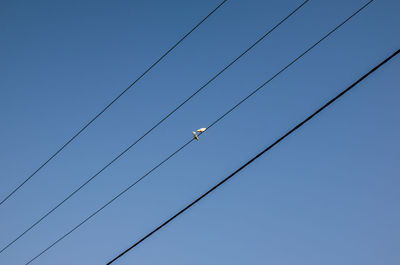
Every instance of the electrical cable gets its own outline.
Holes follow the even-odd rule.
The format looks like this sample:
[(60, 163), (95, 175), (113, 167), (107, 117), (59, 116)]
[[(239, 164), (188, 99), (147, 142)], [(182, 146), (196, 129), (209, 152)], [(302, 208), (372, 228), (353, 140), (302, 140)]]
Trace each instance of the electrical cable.
[(40, 218), (18, 236), (2, 248), (0, 252), (1, 253), (7, 249), (37, 225), (40, 223), (58, 208), (62, 205), (82, 189), (87, 185), (106, 169), (110, 166), (120, 158), (133, 147), (157, 127), (166, 120), (173, 114), (213, 81), (230, 67), (253, 48), (258, 44), (266, 37), (270, 34), (284, 22), (306, 4), (310, 0), (306, 0), (266, 33), (255, 42), (231, 62), (209, 80), (173, 110), (158, 122), (144, 134), (136, 140), (96, 173), (88, 179), (71, 193)]
[(284, 139), (298, 129), (308, 121), (310, 120), (320, 112), (338, 99), (371, 74), (395, 56), (400, 52), (400, 49), (394, 53), (379, 64), (347, 88), (325, 104), (316, 111), (294, 127), (281, 137), (262, 151), (252, 158), (231, 174), (225, 178), (206, 192), (204, 193), (173, 216), (135, 243), (121, 253), (106, 264), (109, 265), (113, 263), (152, 235), (170, 222), (177, 217), (190, 208), (219, 187), (231, 178), (249, 165), (257, 159), (267, 152)]
[(2, 200), (0, 202), (0, 206), (5, 202), (34, 176), (54, 158), (66, 147), (88, 127), (98, 118), (112, 105), (124, 94), (161, 61), (173, 50), (185, 39), (193, 32), (204, 22), (228, 0), (224, 0), (215, 8), (194, 27), (187, 33), (166, 52), (158, 59), (146, 70), (133, 82), (124, 90), (107, 105), (87, 123), (76, 133), (62, 146), (39, 167), (27, 178)]
[[(68, 232), (62, 236), (26, 263), (26, 265), (31, 263), (46, 252), (51, 248), (62, 240), (105, 208), (142, 180), (167, 161), (178, 153), (193, 141), (194, 139), (192, 138), (166, 158), (137, 180), (126, 188), (97, 210), (81, 222)], [(314, 48), (325, 39), (342, 26), (346, 23), (352, 18), (374, 1), (375, 0), (370, 0), (350, 16), (347, 18), (308, 49), (299, 56), (297, 57), (281, 70), (271, 78), (260, 86), (237, 104), (216, 120), (210, 124), (207, 128), (209, 129), (225, 117), (230, 113), (236, 108), (248, 99), (263, 87), (283, 72), (292, 65), (298, 60)], [(199, 136), (202, 134), (200, 132)]]

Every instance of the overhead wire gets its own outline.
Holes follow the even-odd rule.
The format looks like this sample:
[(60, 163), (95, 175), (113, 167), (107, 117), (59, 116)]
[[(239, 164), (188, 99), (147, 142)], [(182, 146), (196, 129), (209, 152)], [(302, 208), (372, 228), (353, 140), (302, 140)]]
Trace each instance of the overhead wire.
[[(26, 265), (31, 263), (50, 249), (85, 223), (129, 190), (159, 167), (181, 151), (182, 150), (191, 143), (194, 139), (192, 138), (166, 158), (150, 170), (145, 174), (123, 190), (101, 207), (90, 215), (77, 225), (68, 232), (59, 238), (26, 263)], [(213, 122), (206, 128), (210, 128), (220, 121), (240, 105), (248, 99), (263, 87), (287, 69), (292, 65), (298, 60), (305, 55), (319, 44), (329, 36), (341, 27), (375, 0), (370, 0), (342, 22), (340, 24), (330, 31), (314, 44), (299, 56), (297, 57), (281, 70), (266, 82), (265, 82), (237, 104)], [(204, 133), (199, 133), (199, 136)]]
[(0, 206), (4, 203), (20, 189), (24, 185), (44, 167), (52, 160), (77, 137), (84, 131), (96, 120), (109, 108), (123, 95), (129, 90), (140, 80), (149, 72), (160, 62), (171, 52), (185, 39), (193, 32), (204, 22), (228, 0), (224, 0), (216, 7), (205, 17), (188, 32), (177, 42), (168, 50), (160, 57), (148, 68), (134, 81), (116, 97), (109, 103), (76, 133), (64, 144), (43, 163), (32, 173), (21, 183), (0, 201)]
[(283, 140), (310, 120), (319, 113), (352, 89), (363, 80), (382, 66), (390, 60), (400, 52), (400, 49), (399, 49), (384, 60), (356, 81), (325, 104), (301, 122), (295, 126), (278, 139), (240, 167), (228, 176), (215, 185), (196, 199), (182, 209), (163, 223), (149, 233), (133, 244), (128, 248), (112, 259), (112, 260), (106, 264), (109, 265), (113, 263), (130, 251), (163, 227), (190, 208), (234, 176), (271, 149), (276, 145)]
[(3, 252), (17, 241), (46, 218), (58, 208), (80, 191), (106, 169), (110, 166), (130, 150), (145, 137), (157, 127), (161, 124), (166, 120), (179, 109), (193, 98), (197, 94), (201, 91), (236, 62), (251, 50), (264, 39), (276, 29), (285, 21), (294, 14), (310, 0), (305, 0), (307, 1), (302, 2), (298, 7), (291, 12), (272, 28), (264, 34), (238, 56), (204, 84), (192, 94), (165, 116), (151, 128), (145, 133), (126, 148), (92, 176), (67, 196), (50, 210), (10, 242), (1, 249), (0, 252), (1, 254)]

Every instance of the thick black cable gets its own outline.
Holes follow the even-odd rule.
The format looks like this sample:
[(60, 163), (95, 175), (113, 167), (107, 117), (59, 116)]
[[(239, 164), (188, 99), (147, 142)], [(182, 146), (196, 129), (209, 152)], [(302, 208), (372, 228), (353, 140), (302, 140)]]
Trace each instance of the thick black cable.
[[(194, 140), (192, 139), (179, 148), (164, 160), (128, 187), (122, 191), (112, 199), (103, 206), (88, 217), (87, 218), (57, 240), (37, 255), (25, 264), (25, 265), (29, 264), (39, 257), (59, 242), (78, 228), (110, 204), (142, 180), (146, 177), (152, 172), (183, 149), (190, 143)], [(295, 59), (284, 68), (275, 75), (261, 86), (255, 90), (248, 96), (242, 100), (232, 108), (229, 110), (215, 121), (210, 124), (207, 128), (209, 129), (225, 117), (236, 108), (245, 101), (253, 95), (264, 86), (274, 78), (276, 77), (301, 57), (308, 53), (309, 51), (343, 25), (363, 9), (369, 5), (369, 4), (375, 0), (371, 0), (359, 9), (343, 22), (332, 30), (312, 46), (312, 48), (307, 49), (303, 54)], [(199, 136), (202, 134), (200, 132)]]
[(121, 153), (114, 158), (100, 170), (92, 176), (60, 202), (40, 218), (13, 240), (2, 248), (0, 251), (0, 254), (12, 245), (32, 229), (46, 218), (53, 212), (67, 201), (77, 193), (84, 187), (115, 162), (133, 147), (151, 132), (191, 99), (225, 71), (230, 67), (259, 43), (264, 39), (285, 21), (309, 1), (310, 0), (306, 0), (283, 19), (271, 29), (261, 37), (248, 48), (237, 57), (197, 90), (190, 96), (157, 123), (144, 134), (121, 152)]
[(298, 129), (308, 121), (310, 120), (320, 112), (338, 99), (371, 74), (391, 59), (400, 52), (400, 49), (394, 53), (379, 64), (347, 88), (325, 104), (316, 111), (294, 127), (281, 137), (247, 162), (227, 177), (225, 178), (206, 192), (200, 196), (177, 213), (145, 236), (124, 251), (107, 263), (109, 265), (113, 263), (141, 243), (146, 239), (166, 225), (174, 219), (190, 208), (219, 187), (231, 178), (249, 165), (257, 159), (267, 152), (284, 139)]
[(27, 178), (10, 193), (0, 202), (0, 206), (6, 201), (37, 173), (47, 164), (54, 158), (67, 146), (79, 135), (88, 127), (99, 117), (112, 105), (124, 94), (161, 61), (173, 50), (185, 39), (194, 31), (228, 0), (224, 0), (215, 8), (194, 27), (187, 33), (167, 51), (158, 59), (146, 70), (133, 82), (124, 90), (107, 105), (95, 116), (75, 134), (49, 158), (38, 168)]

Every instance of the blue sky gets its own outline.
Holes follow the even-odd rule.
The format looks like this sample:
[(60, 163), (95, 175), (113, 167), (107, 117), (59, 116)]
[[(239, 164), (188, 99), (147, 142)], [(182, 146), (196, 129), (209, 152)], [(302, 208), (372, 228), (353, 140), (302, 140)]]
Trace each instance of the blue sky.
[[(214, 193), (124, 257), (116, 264), (280, 264), (363, 264), (398, 264), (400, 239), (399, 149), (398, 132), (400, 128), (399, 106), (400, 59), (396, 57), (345, 96)], [(0, 198), (4, 197), (30, 174), (60, 146), (201, 19), (217, 5), (218, 1), (38, 1), (1, 1), (0, 6), (0, 58), (0, 121), (2, 125), (0, 156)], [(393, 52), (399, 48), (400, 4), (397, 0), (376, 0), (369, 7), (209, 131), (105, 210), (38, 259), (32, 264), (103, 264), (165, 220), (249, 159)], [(246, 1), (230, 0), (64, 151), (0, 208), (0, 245), (4, 246), (114, 157), (302, 2), (296, 0)], [(69, 230), (189, 139), (193, 130), (207, 125), (279, 70), (367, 1), (311, 1), (307, 5), (117, 162), (100, 175), (95, 181), (6, 251), (0, 255), (0, 264), (23, 264)]]

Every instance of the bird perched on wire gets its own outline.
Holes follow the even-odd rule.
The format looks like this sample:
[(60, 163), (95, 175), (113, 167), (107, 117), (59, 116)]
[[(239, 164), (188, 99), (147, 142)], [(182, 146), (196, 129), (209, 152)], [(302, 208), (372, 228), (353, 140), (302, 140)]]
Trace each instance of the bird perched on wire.
[(198, 134), (196, 133), (200, 133), (200, 134), (204, 132), (204, 130), (205, 132), (207, 128), (201, 128), (197, 130), (195, 131), (197, 132), (193, 131), (192, 132), (194, 140), (195, 138), (198, 142), (199, 141)]

